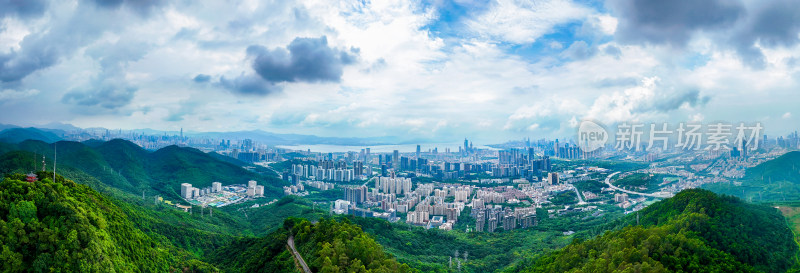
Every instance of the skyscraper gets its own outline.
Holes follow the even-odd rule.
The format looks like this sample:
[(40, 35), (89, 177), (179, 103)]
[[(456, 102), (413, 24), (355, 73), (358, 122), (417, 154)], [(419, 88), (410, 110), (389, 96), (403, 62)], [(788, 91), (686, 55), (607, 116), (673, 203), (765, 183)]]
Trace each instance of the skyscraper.
[(193, 195), (193, 188), (191, 184), (187, 183), (182, 183), (181, 186), (181, 197), (183, 197), (185, 199), (192, 199)]
[(416, 157), (417, 159), (420, 158), (421, 148), (422, 147), (418, 144), (416, 147)]
[(469, 149), (469, 142), (465, 137), (464, 144), (464, 151), (465, 153), (469, 153), (470, 152)]

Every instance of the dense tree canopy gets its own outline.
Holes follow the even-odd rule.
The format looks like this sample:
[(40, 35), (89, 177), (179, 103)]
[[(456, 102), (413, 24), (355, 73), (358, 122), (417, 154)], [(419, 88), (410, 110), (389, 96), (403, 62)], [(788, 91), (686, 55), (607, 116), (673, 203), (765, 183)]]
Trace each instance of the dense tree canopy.
[(7, 176), (0, 184), (0, 266), (4, 272), (41, 271), (72, 272), (158, 272), (181, 271), (188, 268), (213, 271), (213, 266), (188, 258), (188, 254), (164, 243), (154, 240), (135, 227), (122, 211), (107, 198), (88, 187), (58, 176), (52, 182), (52, 173), (39, 172), (38, 176), (44, 179), (32, 183), (25, 181), (25, 176), (19, 174)]
[(363, 232), (360, 227), (351, 223), (345, 218), (339, 219), (325, 218), (315, 224), (304, 219), (288, 218), (282, 228), (264, 237), (258, 238), (247, 238), (238, 240), (214, 254), (213, 261), (230, 272), (296, 272), (296, 266), (292, 256), (286, 246), (289, 236), (294, 235), (295, 244), (297, 249), (314, 272), (354, 272), (358, 273), (377, 272), (415, 272), (408, 265), (399, 263), (390, 255), (384, 252), (383, 247), (379, 244), (369, 235)]
[(685, 190), (673, 197), (651, 205), (639, 213), (639, 225), (636, 225), (636, 215), (630, 215), (621, 224), (624, 228), (607, 232), (603, 235), (587, 241), (577, 241), (565, 248), (526, 264), (521, 264), (517, 268), (524, 272), (713, 272), (784, 272), (794, 265), (798, 248), (792, 239), (793, 235), (777, 210), (770, 207), (745, 203), (736, 198), (718, 195), (705, 190)]

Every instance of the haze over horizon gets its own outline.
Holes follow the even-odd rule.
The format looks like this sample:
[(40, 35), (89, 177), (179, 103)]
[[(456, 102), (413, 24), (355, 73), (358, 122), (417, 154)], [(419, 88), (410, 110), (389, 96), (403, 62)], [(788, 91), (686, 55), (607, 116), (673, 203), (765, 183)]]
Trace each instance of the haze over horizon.
[(48, 1), (0, 2), (0, 106), (4, 111), (0, 123), (28, 126), (59, 122), (86, 128), (177, 130), (216, 132), (251, 130), (336, 137), (371, 137), (394, 136), (449, 141), (467, 137), (486, 143), (499, 143), (511, 139), (573, 136), (577, 122), (589, 118), (607, 124), (628, 121), (655, 122), (762, 122), (767, 135), (783, 135), (798, 128), (800, 73), (800, 6), (792, 1), (588, 1), (551, 0), (539, 1), (383, 1), (354, 3), (322, 1), (143, 2), (139, 1)]

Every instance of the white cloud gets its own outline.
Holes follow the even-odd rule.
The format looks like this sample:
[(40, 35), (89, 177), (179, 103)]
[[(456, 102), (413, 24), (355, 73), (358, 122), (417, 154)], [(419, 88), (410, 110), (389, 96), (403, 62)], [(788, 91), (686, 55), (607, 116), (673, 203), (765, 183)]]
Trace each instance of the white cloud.
[(548, 0), (534, 1), (512, 0), (498, 0), (486, 13), (468, 22), (470, 28), (480, 34), (498, 40), (521, 44), (534, 42), (540, 37), (552, 31), (555, 26), (569, 22), (582, 19), (591, 14), (591, 10), (569, 0)]
[(40, 93), (39, 90), (33, 89), (24, 90), (20, 91), (11, 89), (7, 89), (0, 91), (0, 103), (19, 99), (29, 97), (36, 95)]
[[(769, 128), (789, 128), (775, 115), (795, 108), (800, 71), (798, 47), (763, 49), (768, 65), (761, 71), (744, 66), (735, 53), (714, 46), (713, 36), (698, 34), (681, 52), (662, 46), (624, 44), (614, 40), (618, 19), (612, 15), (566, 0), (522, 1), (500, 0), (483, 13), (462, 19), (467, 31), (441, 37), (428, 26), (437, 20), (434, 9), (420, 7), (413, 1), (336, 2), (315, 0), (299, 3), (291, 1), (193, 2), (172, 3), (144, 18), (117, 10), (118, 16), (102, 16), (96, 20), (120, 19), (119, 27), (86, 43), (55, 65), (31, 74), (20, 82), (0, 83), (0, 100), (9, 114), (29, 109), (22, 98), (41, 101), (40, 116), (2, 115), (0, 123), (49, 123), (54, 116), (81, 126), (202, 130), (257, 130), (342, 136), (392, 136), (457, 140), (465, 136), (493, 143), (526, 136), (559, 137), (572, 134), (578, 119), (590, 117), (605, 123), (623, 120), (750, 120), (754, 117), (774, 116)], [(242, 97), (214, 85), (220, 76), (233, 77), (253, 71), (244, 51), (249, 46), (284, 47), (297, 37), (317, 37), (326, 36), (331, 47), (358, 48), (359, 61), (344, 68), (340, 82), (312, 83), (286, 83), (282, 92), (265, 97)], [(77, 114), (59, 100), (67, 90), (90, 86), (102, 72), (102, 62), (112, 54), (100, 48), (122, 41), (141, 44), (147, 47), (140, 56), (123, 61), (118, 78), (139, 89), (129, 104), (116, 113)], [(0, 36), (0, 50), (18, 49), (23, 38), (46, 31), (59, 18), (70, 18), (77, 4), (59, 3), (41, 19), (23, 22), (3, 18)], [(565, 61), (558, 55), (576, 40), (540, 38), (550, 32), (592, 31), (577, 34), (587, 47), (603, 51), (575, 61)], [(690, 90), (710, 99), (706, 107), (682, 104), (667, 111), (648, 110), (672, 94), (684, 94)], [(210, 75), (209, 83), (197, 83), (190, 80), (199, 74)], [(630, 83), (638, 79), (648, 79), (639, 85)]]
[(618, 21), (615, 17), (608, 15), (593, 15), (590, 21), (597, 26), (597, 28), (607, 35), (612, 35), (616, 32)]
[(783, 114), (782, 117), (784, 119), (790, 119), (792, 116), (790, 112), (787, 112)]
[(600, 95), (594, 102), (590, 108), (585, 118), (594, 119), (607, 124), (626, 121), (637, 121), (641, 116), (638, 110), (641, 107), (652, 103), (655, 96), (655, 90), (659, 77), (651, 77), (649, 78), (644, 78), (641, 85), (627, 89), (621, 92), (616, 92), (606, 95)]

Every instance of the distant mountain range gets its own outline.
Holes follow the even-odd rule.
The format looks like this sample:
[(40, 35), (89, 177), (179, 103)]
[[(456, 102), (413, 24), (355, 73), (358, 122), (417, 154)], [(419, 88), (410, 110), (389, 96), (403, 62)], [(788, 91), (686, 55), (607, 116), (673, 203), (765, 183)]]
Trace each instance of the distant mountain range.
[[(251, 139), (259, 143), (270, 145), (313, 145), (318, 144), (355, 146), (374, 145), (399, 144), (433, 143), (432, 139), (408, 138), (402, 138), (393, 136), (375, 137), (325, 137), (313, 135), (273, 133), (261, 130), (252, 130), (250, 131), (216, 132), (201, 132), (185, 131), (183, 136), (206, 138), (237, 140)], [(80, 128), (69, 124), (57, 123), (52, 123), (40, 126), (23, 128), (15, 125), (0, 124), (0, 141), (17, 143), (27, 139), (38, 140), (50, 143), (64, 139), (69, 135), (73, 135), (77, 132), (82, 131), (106, 132), (104, 131), (118, 132), (118, 129), (108, 129), (99, 127), (91, 128)], [(123, 132), (134, 132), (149, 135), (179, 135), (181, 131), (164, 131), (145, 128), (146, 129), (123, 130)], [(44, 131), (51, 134), (43, 134)]]
[[(50, 143), (62, 140), (62, 138), (58, 134), (51, 131), (47, 131), (30, 127), (32, 128), (10, 128), (0, 131), (0, 142), (13, 143), (18, 143), (27, 140), (37, 140), (45, 142)], [(63, 132), (60, 134), (63, 135)]]
[(706, 184), (702, 187), (711, 190), (717, 193), (731, 195), (755, 202), (796, 201), (800, 201), (800, 151), (792, 151), (772, 160), (760, 164), (754, 167), (747, 169), (744, 177), (735, 182), (729, 183), (716, 183)]

